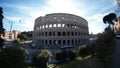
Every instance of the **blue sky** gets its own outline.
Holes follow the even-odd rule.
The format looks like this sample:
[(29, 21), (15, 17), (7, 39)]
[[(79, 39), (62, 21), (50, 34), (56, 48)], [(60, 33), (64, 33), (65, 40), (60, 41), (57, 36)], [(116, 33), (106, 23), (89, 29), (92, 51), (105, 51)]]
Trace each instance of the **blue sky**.
[(46, 14), (55, 13), (67, 13), (74, 14), (80, 16), (84, 18), (88, 21), (89, 27), (89, 33), (91, 33), (91, 32), (95, 34), (98, 33), (103, 32), (104, 28), (109, 25), (103, 23), (102, 18), (106, 15), (110, 13), (115, 11), (115, 4), (114, 0), (0, 0), (0, 5), (3, 9), (4, 14), (3, 12), (4, 17), (3, 21), (4, 25), (4, 28), (8, 31), (10, 30), (10, 26), (9, 22), (13, 22), (13, 26), (12, 30), (26, 31), (30, 31), (33, 30), (34, 26), (34, 21), (37, 17), (41, 16), (45, 16)]

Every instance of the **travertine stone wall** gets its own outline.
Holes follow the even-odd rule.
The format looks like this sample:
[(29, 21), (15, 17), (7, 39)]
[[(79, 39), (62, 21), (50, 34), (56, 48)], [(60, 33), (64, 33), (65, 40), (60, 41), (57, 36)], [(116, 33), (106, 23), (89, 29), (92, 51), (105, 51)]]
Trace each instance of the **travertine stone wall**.
[(55, 49), (60, 48), (62, 46), (71, 45), (76, 47), (83, 44), (87, 44), (88, 42), (89, 29), (88, 28), (88, 22), (83, 18), (72, 14), (60, 13), (55, 13), (51, 14), (47, 14), (46, 16), (42, 17), (38, 17), (35, 21), (34, 27), (33, 38), (33, 42), (35, 43), (36, 47), (42, 48)]

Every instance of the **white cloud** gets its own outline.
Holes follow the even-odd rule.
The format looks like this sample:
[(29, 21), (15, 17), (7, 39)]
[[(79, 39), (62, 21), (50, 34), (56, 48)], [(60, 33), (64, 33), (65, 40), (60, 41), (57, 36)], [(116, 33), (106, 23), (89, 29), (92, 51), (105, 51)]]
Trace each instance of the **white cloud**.
[(103, 14), (97, 13), (99, 14), (91, 15), (93, 16), (88, 16), (84, 17), (88, 20), (89, 26), (89, 30), (90, 34), (91, 32), (95, 34), (101, 32), (103, 32), (105, 27), (109, 25), (103, 23), (103, 18), (106, 14), (107, 16), (107, 13)]
[(14, 22), (18, 22), (22, 19), (19, 17), (12, 16), (9, 16), (5, 17), (8, 21)]
[[(95, 31), (93, 32), (95, 33), (101, 32), (104, 28), (102, 28), (106, 25), (102, 24), (102, 20), (103, 16), (108, 15), (106, 14), (100, 14), (100, 12), (103, 12), (111, 7), (108, 5), (109, 6), (104, 6), (108, 8), (102, 8), (100, 7), (104, 5), (101, 5), (107, 0), (102, 0), (102, 2), (97, 2), (99, 3), (94, 2), (94, 0), (91, 0), (90, 4), (89, 2), (86, 2), (86, 0), (46, 0), (44, 5), (42, 5), (42, 6), (38, 4), (35, 6), (22, 5), (16, 4), (8, 4), (5, 6), (9, 5), (7, 6), (15, 8), (21, 12), (26, 15), (28, 15), (31, 17), (23, 17), (22, 20), (23, 21), (21, 25), (18, 27), (24, 27), (28, 29), (33, 29), (34, 25), (34, 21), (37, 17), (47, 15), (45, 14), (54, 13), (69, 13), (77, 15), (82, 17), (86, 19), (87, 19), (87, 20), (89, 24), (90, 33), (91, 32)], [(11, 20), (16, 19), (13, 21), (17, 20), (16, 21), (22, 18), (16, 17), (9, 17), (9, 19), (13, 19)], [(96, 11), (99, 13), (95, 14), (94, 12), (95, 10), (99, 10), (100, 8), (100, 11)], [(86, 15), (90, 13), (91, 14), (90, 16)]]

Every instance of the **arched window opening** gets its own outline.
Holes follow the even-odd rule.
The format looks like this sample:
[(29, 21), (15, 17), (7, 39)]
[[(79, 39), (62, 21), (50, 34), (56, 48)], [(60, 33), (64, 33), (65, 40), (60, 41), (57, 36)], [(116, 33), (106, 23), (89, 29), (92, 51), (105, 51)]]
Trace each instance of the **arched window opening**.
[(42, 44), (44, 44), (44, 40), (42, 40)]
[(42, 28), (44, 29), (45, 26), (43, 24)]
[(46, 28), (48, 28), (48, 25), (46, 25)]
[(72, 29), (74, 26), (72, 23), (71, 25)]
[(63, 19), (65, 19), (64, 15), (62, 18)]
[(70, 36), (70, 32), (67, 32), (67, 36)]
[(53, 35), (56, 36), (57, 36), (57, 32), (53, 32)]
[(78, 36), (80, 36), (80, 32), (79, 31)]
[(53, 27), (57, 27), (57, 25), (55, 24), (53, 24)]
[(45, 36), (47, 36), (47, 32), (45, 32)]
[(50, 24), (49, 27), (50, 29), (52, 26), (52, 24)]
[(66, 40), (63, 40), (63, 45), (67, 44), (66, 43)]
[(72, 40), (72, 45), (74, 45), (74, 40)]
[(80, 38), (79, 40), (79, 45), (80, 43)]
[(77, 40), (75, 40), (75, 44), (78, 44)]
[(48, 44), (47, 40), (45, 40), (45, 44)]
[(41, 25), (40, 28), (41, 30)]
[(51, 45), (52, 44), (52, 40), (49, 40), (49, 44)]
[(58, 36), (61, 36), (61, 32), (58, 32)]
[(65, 27), (65, 24), (62, 24), (62, 27)]
[(56, 40), (53, 41), (55, 46), (56, 45), (58, 44), (58, 41)]
[(61, 24), (58, 24), (58, 27), (61, 27)]
[(41, 40), (39, 40), (39, 44), (41, 44)]
[(39, 36), (41, 36), (41, 32), (39, 32)]
[(71, 35), (74, 36), (74, 34), (75, 33), (71, 32)]
[(75, 32), (75, 36), (77, 36), (77, 32)]
[(44, 32), (42, 32), (42, 36), (44, 36)]
[(68, 24), (65, 26), (69, 28), (71, 26)]
[(70, 44), (70, 40), (68, 40), (67, 42), (68, 46)]
[(60, 45), (61, 44), (61, 40), (58, 40), (58, 44)]
[(52, 32), (49, 32), (49, 36), (52, 36)]
[(81, 31), (81, 35), (82, 37), (82, 33)]
[(63, 32), (63, 36), (66, 36), (66, 34), (67, 33)]
[(54, 18), (55, 19), (57, 19), (55, 15)]

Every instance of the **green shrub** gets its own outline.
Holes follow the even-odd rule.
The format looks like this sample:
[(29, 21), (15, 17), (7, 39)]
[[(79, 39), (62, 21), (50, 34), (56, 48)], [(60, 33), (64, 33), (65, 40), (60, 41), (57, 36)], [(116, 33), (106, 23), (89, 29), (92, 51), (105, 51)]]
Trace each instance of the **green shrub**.
[(26, 56), (27, 58), (27, 51), (25, 49), (21, 48), (6, 48), (1, 51), (0, 52), (0, 68), (24, 68), (25, 66), (24, 67)]
[(47, 64), (49, 60), (50, 56), (52, 56), (50, 52), (47, 50), (41, 50), (37, 52), (33, 55), (32, 60), (32, 62), (35, 67), (42, 68), (47, 68)]
[(87, 45), (83, 45), (79, 47), (78, 51), (78, 55), (79, 55), (83, 58), (88, 55), (89, 55), (88, 50), (86, 46)]
[(65, 61), (74, 60), (77, 56), (76, 51), (73, 49), (69, 49), (71, 50), (59, 50), (56, 52), (56, 56), (55, 59), (60, 62), (61, 61)]

